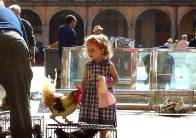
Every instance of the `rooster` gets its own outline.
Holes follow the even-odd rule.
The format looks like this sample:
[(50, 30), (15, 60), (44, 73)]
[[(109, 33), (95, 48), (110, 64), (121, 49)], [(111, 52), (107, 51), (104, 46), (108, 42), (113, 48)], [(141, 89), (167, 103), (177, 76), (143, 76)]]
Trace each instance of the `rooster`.
[(43, 85), (42, 96), (42, 100), (46, 108), (47, 106), (53, 114), (49, 117), (59, 123), (55, 118), (58, 116), (62, 116), (66, 123), (67, 122), (69, 121), (66, 117), (74, 112), (79, 105), (81, 100), (81, 98), (83, 91), (82, 87), (79, 85), (76, 86), (77, 88), (78, 89), (71, 92), (66, 96), (65, 94), (60, 94), (55, 92), (55, 85), (56, 84), (52, 83), (51, 79), (46, 78), (46, 79)]

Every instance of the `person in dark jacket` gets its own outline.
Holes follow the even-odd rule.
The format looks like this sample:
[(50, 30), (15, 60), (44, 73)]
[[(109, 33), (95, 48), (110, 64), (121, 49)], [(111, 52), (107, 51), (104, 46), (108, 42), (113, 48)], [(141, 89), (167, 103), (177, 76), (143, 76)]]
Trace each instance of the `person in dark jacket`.
[(67, 15), (69, 16), (66, 16), (65, 20), (65, 24), (60, 26), (59, 29), (58, 37), (59, 51), (59, 57), (63, 56), (62, 55), (62, 48), (65, 47), (73, 47), (77, 45), (77, 42), (76, 33), (74, 29), (76, 25), (77, 20), (75, 16), (71, 15)]
[(21, 13), (21, 9), (19, 5), (13, 5), (9, 6), (9, 9), (13, 11), (17, 16), (19, 16), (23, 24), (26, 31), (27, 38), (28, 42), (28, 46), (30, 54), (30, 60), (32, 64), (35, 64), (36, 63), (35, 58), (35, 48), (36, 44), (35, 37), (33, 31), (33, 29), (29, 21), (26, 20), (20, 17)]
[(196, 48), (196, 33), (195, 31), (194, 38), (191, 39), (189, 43), (189, 46), (188, 47)]
[(25, 41), (26, 37), (25, 29), (20, 19), (11, 11), (3, 6), (3, 2), (4, 1), (0, 0), (0, 39), (0, 83), (6, 91), (6, 98), (9, 104), (10, 110), (10, 126), (11, 134), (12, 138), (32, 138), (32, 129), (30, 109), (30, 101), (29, 99), (31, 79), (32, 79), (32, 72), (29, 59), (29, 54), (27, 45)]
[[(67, 15), (69, 16), (66, 16), (65, 20), (65, 24), (64, 24), (59, 27), (58, 38), (58, 42), (59, 46), (58, 53), (60, 60), (62, 57), (62, 51), (63, 47), (73, 47), (77, 46), (77, 40), (76, 33), (74, 29), (76, 25), (77, 21), (76, 17), (72, 15)], [(78, 72), (76, 71), (77, 67), (76, 69), (77, 63), (77, 55), (72, 55), (71, 64), (71, 71), (70, 75), (71, 77), (71, 81), (72, 81), (74, 76), (74, 72)], [(61, 78), (60, 78), (59, 74), (61, 74), (61, 69), (59, 69), (57, 70), (58, 78), (58, 83)], [(56, 83), (60, 85), (62, 84)]]

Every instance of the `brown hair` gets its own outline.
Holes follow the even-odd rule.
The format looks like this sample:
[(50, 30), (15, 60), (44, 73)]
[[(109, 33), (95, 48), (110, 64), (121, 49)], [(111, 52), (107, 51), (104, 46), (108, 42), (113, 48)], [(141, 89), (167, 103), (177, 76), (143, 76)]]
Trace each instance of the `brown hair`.
[(85, 41), (85, 46), (87, 42), (93, 43), (98, 47), (100, 48), (98, 49), (104, 49), (104, 53), (103, 56), (108, 59), (110, 59), (112, 57), (113, 53), (112, 54), (111, 46), (109, 44), (108, 37), (104, 35), (100, 34), (101, 35), (91, 35), (87, 37)]

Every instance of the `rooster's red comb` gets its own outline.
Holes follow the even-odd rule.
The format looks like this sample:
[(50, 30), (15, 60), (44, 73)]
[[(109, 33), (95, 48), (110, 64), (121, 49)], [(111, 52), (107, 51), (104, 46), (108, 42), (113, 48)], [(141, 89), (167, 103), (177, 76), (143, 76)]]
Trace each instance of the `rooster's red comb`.
[(83, 93), (83, 89), (81, 85), (76, 85), (76, 89), (77, 88), (79, 93), (82, 94)]
[(76, 85), (76, 87), (78, 90), (77, 89), (78, 94), (77, 99), (76, 99), (78, 104), (79, 102), (80, 104), (82, 97), (83, 89), (81, 85)]

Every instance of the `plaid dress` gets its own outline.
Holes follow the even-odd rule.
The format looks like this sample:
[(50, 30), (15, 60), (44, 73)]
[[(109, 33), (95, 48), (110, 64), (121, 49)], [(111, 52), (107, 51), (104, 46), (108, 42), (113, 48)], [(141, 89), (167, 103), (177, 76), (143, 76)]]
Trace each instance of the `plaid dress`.
[[(109, 76), (111, 76), (109, 69), (109, 68), (111, 61), (106, 59), (105, 59), (100, 62), (101, 63), (97, 63), (94, 61), (90, 61), (86, 63), (88, 72), (89, 72), (88, 78), (89, 78), (87, 83), (85, 89), (82, 99), (79, 116), (79, 122), (85, 122), (91, 124), (105, 124), (112, 125), (116, 127), (117, 126), (116, 117), (116, 106), (115, 104), (110, 106), (106, 108), (98, 108), (98, 96), (96, 90), (96, 80), (98, 75)], [(112, 90), (113, 89), (109, 90), (112, 91)]]

